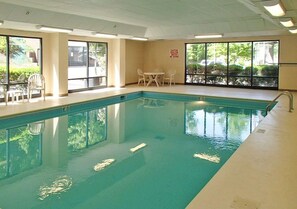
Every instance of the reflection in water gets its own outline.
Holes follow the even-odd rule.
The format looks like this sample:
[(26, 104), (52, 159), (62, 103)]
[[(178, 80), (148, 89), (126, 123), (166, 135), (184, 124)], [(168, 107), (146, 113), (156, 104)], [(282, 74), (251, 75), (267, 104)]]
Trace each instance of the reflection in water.
[(29, 123), (28, 126), (28, 130), (31, 135), (37, 135), (41, 134), (44, 130), (45, 126), (45, 122), (43, 121), (36, 121), (38, 122)]
[(110, 165), (115, 162), (115, 159), (106, 159), (104, 160), (103, 160), (99, 163), (98, 163), (93, 167), (94, 171), (99, 171), (104, 169)]
[(131, 152), (135, 152), (145, 147), (147, 145), (144, 143), (142, 143), (130, 149)]
[[(9, 127), (5, 129), (0, 129), (0, 179), (4, 179), (34, 168), (39, 167), (42, 163), (42, 138), (44, 137), (42, 134), (46, 128), (51, 128), (51, 126), (45, 128), (45, 120), (27, 123), (24, 120), (24, 124), (16, 127)], [(68, 136), (69, 137), (58, 141), (68, 140), (68, 150), (74, 151), (89, 147), (102, 141), (106, 140), (106, 107), (98, 109), (85, 111), (74, 114), (68, 116)], [(56, 118), (46, 120), (51, 124), (51, 120), (58, 119)], [(50, 138), (54, 136), (47, 135), (46, 138)], [(60, 132), (66, 133), (67, 129)]]
[(68, 131), (69, 135), (68, 140), (68, 150), (75, 151), (83, 149), (100, 142), (106, 140), (106, 108), (94, 109), (96, 110), (85, 111), (69, 115), (68, 118)]
[(143, 98), (139, 100), (142, 101), (136, 106), (139, 108), (141, 107), (146, 108), (158, 108), (165, 107), (166, 103), (165, 100), (157, 99), (147, 98)]
[(193, 136), (206, 138), (214, 142), (218, 146), (228, 148), (228, 143), (238, 143), (233, 147), (238, 147), (239, 143), (245, 140), (250, 133), (251, 133), (264, 117), (264, 111), (244, 108), (228, 107), (207, 103), (201, 104), (197, 102), (195, 103), (186, 103), (185, 108), (186, 119), (185, 123), (185, 134)]
[(195, 158), (198, 158), (210, 161), (210, 162), (219, 163), (220, 161), (220, 157), (219, 157), (216, 155), (210, 155), (203, 153), (196, 153), (192, 156)]
[(1, 129), (0, 132), (0, 179), (8, 178), (15, 175), (27, 170), (40, 166), (42, 162), (41, 143), (42, 145), (41, 135), (32, 135), (29, 131), (26, 124), (17, 127), (13, 127), (6, 129)]
[(39, 192), (39, 199), (42, 200), (52, 195), (55, 195), (60, 194), (67, 191), (68, 190), (72, 187), (72, 178), (66, 175), (62, 176), (60, 176), (53, 181), (51, 185), (47, 186), (48, 185), (42, 186), (40, 187)]

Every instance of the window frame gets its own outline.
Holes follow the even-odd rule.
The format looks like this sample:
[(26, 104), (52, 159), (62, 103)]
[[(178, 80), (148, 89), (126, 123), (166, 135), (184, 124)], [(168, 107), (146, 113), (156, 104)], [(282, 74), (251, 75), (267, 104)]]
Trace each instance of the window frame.
[[(10, 76), (11, 78), (11, 73), (10, 64), (11, 58), (12, 60), (10, 53), (10, 38), (16, 38), (31, 39), (35, 39), (39, 41), (39, 47), (40, 45), (39, 52), (39, 62), (40, 74), (43, 74), (43, 39), (40, 37), (16, 35), (12, 35), (0, 34), (0, 37), (5, 37), (6, 41), (6, 73), (7, 77), (5, 82), (1, 83), (1, 85), (4, 85), (7, 91), (8, 90), (13, 86), (20, 85), (26, 85), (27, 83), (26, 81), (25, 83), (15, 82), (11, 81)], [(0, 98), (0, 101), (4, 101), (4, 98)]]
[[(279, 78), (280, 62), (279, 57), (280, 59), (280, 47), (281, 43), (280, 40), (259, 40), (247, 41), (243, 40), (241, 41), (237, 41), (215, 42), (195, 42), (185, 43), (185, 73), (184, 84), (187, 85), (193, 85), (212, 86), (227, 87), (238, 88), (261, 89), (277, 90), (279, 87)], [(199, 75), (194, 73), (188, 73), (188, 54), (188, 50), (187, 46), (190, 45), (196, 44), (200, 44), (204, 45), (204, 53), (205, 61), (208, 62), (207, 59), (207, 44), (215, 44), (218, 43), (226, 43), (227, 45), (227, 72), (226, 76), (227, 78), (226, 82), (227, 82), (225, 85), (221, 84), (211, 84), (207, 83), (207, 73), (206, 75), (207, 67), (207, 63), (205, 66), (205, 70), (203, 75)], [(232, 43), (251, 43), (251, 66), (250, 75), (246, 76), (242, 76), (245, 78), (249, 78), (251, 84), (249, 85), (231, 85), (229, 84), (230, 78), (235, 77), (229, 75), (229, 68), (230, 64), (229, 61), (230, 53), (230, 49), (229, 44)], [(274, 63), (274, 66), (277, 66), (277, 75), (275, 76), (257, 76), (253, 75), (254, 63), (254, 43), (258, 43), (256, 42), (276, 42), (278, 43), (277, 58), (278, 63)], [(276, 81), (275, 86), (265, 86), (255, 85), (255, 78), (264, 79), (276, 79)], [(198, 78), (198, 77), (204, 82), (193, 82), (194, 78)], [(191, 82), (187, 81), (189, 79), (193, 80)]]
[[(68, 76), (68, 83), (69, 81), (82, 80), (86, 80), (87, 84), (87, 87), (80, 88), (74, 89), (69, 89), (68, 87), (68, 93), (78, 92), (82, 91), (98, 89), (105, 88), (108, 86), (108, 43), (106, 42), (87, 41), (79, 40), (68, 40), (68, 48), (69, 46), (69, 42), (77, 42), (86, 43), (87, 45), (87, 57), (86, 59), (87, 75), (86, 77), (82, 77), (70, 78), (70, 80)], [(90, 48), (89, 45), (93, 43), (98, 44), (104, 44), (106, 49), (106, 64), (105, 68), (106, 68), (105, 76), (89, 76), (89, 71), (90, 65), (89, 61), (90, 55), (89, 57), (90, 52)], [(103, 86), (94, 86), (90, 87), (90, 79), (94, 79), (95, 78), (104, 79), (105, 77), (105, 83), (107, 83)], [(68, 69), (66, 70), (69, 70), (69, 60), (68, 62)], [(68, 51), (69, 53), (69, 48)], [(67, 58), (69, 59), (69, 57)]]

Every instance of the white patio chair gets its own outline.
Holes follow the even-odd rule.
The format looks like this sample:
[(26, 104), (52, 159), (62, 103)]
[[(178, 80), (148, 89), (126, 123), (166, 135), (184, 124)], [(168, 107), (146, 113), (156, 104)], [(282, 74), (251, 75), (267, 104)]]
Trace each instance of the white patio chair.
[(20, 95), (22, 98), (23, 103), (24, 101), (24, 96), (26, 91), (25, 84), (25, 76), (26, 75), (22, 74), (18, 77), (18, 79), (14, 81), (11, 81), (11, 84), (9, 88), (6, 92), (6, 99), (8, 100), (9, 97), (11, 97), (12, 104), (16, 99), (16, 101), (20, 101), (19, 100)]
[(138, 68), (137, 70), (138, 78), (138, 85), (142, 82), (143, 82), (145, 87), (146, 84), (146, 79), (145, 75), (144, 75), (142, 70)]
[(32, 92), (35, 91), (40, 91), (40, 92), (44, 99), (45, 101), (45, 88), (46, 90), (45, 80), (44, 76), (40, 74), (32, 74), (28, 79), (28, 87), (27, 85), (28, 93), (28, 103), (32, 97)]
[(174, 70), (170, 71), (166, 74), (165, 75), (163, 78), (163, 85), (166, 83), (168, 83), (171, 87), (172, 83), (175, 85), (175, 79), (174, 79), (176, 72), (177, 71)]
[(6, 86), (2, 84), (0, 84), (0, 95), (3, 95), (4, 100), (7, 106), (7, 101), (8, 103), (7, 98), (7, 93)]

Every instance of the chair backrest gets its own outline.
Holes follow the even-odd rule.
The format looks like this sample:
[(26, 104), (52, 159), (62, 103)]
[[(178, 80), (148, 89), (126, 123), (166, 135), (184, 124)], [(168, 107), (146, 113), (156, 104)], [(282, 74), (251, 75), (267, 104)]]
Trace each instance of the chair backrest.
[(176, 73), (176, 70), (171, 70), (170, 72), (169, 70), (169, 75), (173, 75), (173, 77)]
[(176, 70), (170, 70), (165, 74), (169, 75), (167, 76), (173, 78), (175, 76), (176, 72)]
[(28, 87), (30, 88), (34, 88), (39, 87), (40, 89), (40, 87), (44, 88), (45, 84), (45, 80), (43, 75), (39, 74), (32, 74), (28, 79)]
[(6, 94), (6, 86), (1, 84), (0, 85), (0, 95), (3, 94), (3, 95)]
[(17, 82), (25, 82), (26, 76), (25, 78), (25, 74), (22, 74), (18, 77)]
[(137, 74), (141, 76), (143, 76), (143, 72), (139, 67), (137, 70)]

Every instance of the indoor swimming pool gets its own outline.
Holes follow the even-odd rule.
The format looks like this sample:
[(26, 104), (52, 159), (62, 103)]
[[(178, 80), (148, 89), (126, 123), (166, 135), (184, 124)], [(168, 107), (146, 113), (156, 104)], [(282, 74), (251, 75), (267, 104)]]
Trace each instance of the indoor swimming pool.
[(245, 100), (199, 96), (139, 92), (93, 101), (55, 108), (8, 118), (0, 118), (0, 209), (15, 209), (21, 207), (31, 209), (67, 208), (76, 209), (137, 209), (141, 208), (172, 209), (184, 209), (236, 150), (266, 115), (265, 108), (269, 102), (265, 101)]

